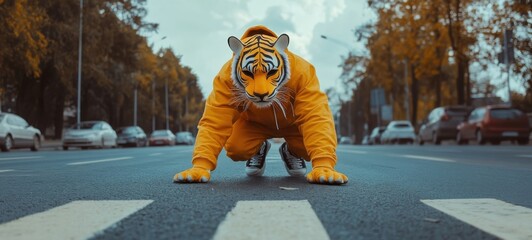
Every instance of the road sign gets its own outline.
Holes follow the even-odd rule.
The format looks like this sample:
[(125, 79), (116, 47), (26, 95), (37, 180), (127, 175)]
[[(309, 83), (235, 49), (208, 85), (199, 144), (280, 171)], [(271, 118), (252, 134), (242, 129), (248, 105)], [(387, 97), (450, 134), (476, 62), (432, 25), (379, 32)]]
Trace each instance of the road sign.
[(370, 102), (371, 108), (377, 108), (381, 106), (386, 104), (385, 92), (383, 88), (377, 88), (371, 90), (371, 97)]
[(503, 44), (502, 50), (498, 55), (498, 59), (499, 63), (506, 64), (512, 64), (514, 61), (514, 49), (513, 38), (513, 34), (512, 30), (508, 29), (504, 32), (502, 40), (502, 46)]
[(391, 105), (385, 105), (381, 106), (381, 117), (383, 121), (392, 121), (393, 119), (393, 110)]

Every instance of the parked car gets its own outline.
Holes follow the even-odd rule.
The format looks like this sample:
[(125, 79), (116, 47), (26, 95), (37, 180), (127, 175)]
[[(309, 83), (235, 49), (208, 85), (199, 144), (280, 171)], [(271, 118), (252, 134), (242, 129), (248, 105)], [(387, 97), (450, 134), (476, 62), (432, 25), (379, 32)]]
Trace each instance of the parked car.
[(385, 130), (381, 136), (381, 143), (390, 143), (392, 144), (397, 143), (414, 143), (415, 139), (415, 135), (413, 125), (408, 121), (391, 121), (387, 126)]
[(195, 141), (195, 137), (193, 136), (191, 132), (183, 131), (185, 132), (178, 132), (175, 134), (176, 138), (176, 144), (193, 145), (194, 145)]
[(145, 133), (140, 127), (136, 126), (129, 126), (125, 127), (117, 128), (116, 132), (118, 136), (117, 139), (117, 145), (122, 146), (128, 146), (143, 147), (147, 145), (148, 143), (147, 135)]
[(362, 140), (361, 143), (363, 145), (369, 145), (369, 136), (367, 135), (365, 135)]
[(418, 135), (418, 142), (421, 146), (426, 142), (431, 142), (437, 145), (441, 144), (441, 141), (446, 140), (455, 140), (457, 132), (457, 126), (464, 121), (465, 117), (467, 116), (471, 109), (465, 106), (446, 106), (433, 109), (429, 114), (422, 122)]
[(103, 121), (86, 121), (74, 125), (64, 131), (62, 140), (63, 150), (67, 150), (71, 147), (79, 147), (85, 149), (91, 147), (97, 147), (101, 148), (108, 147), (117, 147), (117, 134), (113, 129), (107, 122)]
[(42, 136), (40, 130), (35, 128), (31, 126), (21, 117), (15, 114), (9, 113), (0, 113), (0, 146), (1, 150), (5, 152), (15, 148), (29, 148), (33, 151), (37, 151), (41, 145)]
[(152, 146), (159, 146), (166, 145), (171, 146), (175, 145), (175, 135), (169, 130), (155, 130), (150, 136), (149, 141), (149, 145)]
[(369, 145), (377, 144), (381, 144), (381, 136), (384, 131), (385, 131), (386, 127), (380, 126), (382, 127), (375, 127), (372, 131), (369, 137), (368, 142)]
[(457, 127), (458, 131), (456, 138), (456, 141), (460, 144), (468, 143), (469, 140), (475, 140), (479, 144), (484, 144), (487, 142), (497, 145), (504, 140), (515, 140), (521, 145), (525, 145), (529, 143), (530, 139), (529, 140), (530, 127), (527, 116), (521, 111), (512, 107), (497, 105), (493, 105), (474, 109), (466, 119), (466, 120)]
[(352, 145), (353, 143), (352, 139), (350, 137), (346, 136), (342, 136), (341, 138), (340, 136), (339, 144), (347, 144)]

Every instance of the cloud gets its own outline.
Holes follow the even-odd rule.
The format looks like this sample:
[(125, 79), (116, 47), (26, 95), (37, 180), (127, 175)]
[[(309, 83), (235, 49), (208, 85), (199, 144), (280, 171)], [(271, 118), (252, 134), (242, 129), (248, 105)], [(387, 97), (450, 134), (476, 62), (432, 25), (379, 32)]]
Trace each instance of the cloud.
[(353, 38), (351, 31), (357, 23), (365, 19), (360, 18), (361, 12), (370, 10), (364, 8), (365, 1), (323, 0), (272, 0), (268, 1), (254, 0), (231, 0), (221, 1), (217, 0), (201, 1), (169, 0), (148, 1), (147, 7), (148, 11), (147, 21), (159, 23), (159, 34), (150, 37), (152, 42), (166, 35), (167, 40), (154, 44), (158, 47), (163, 46), (171, 46), (176, 53), (183, 56), (182, 60), (183, 64), (190, 66), (198, 76), (204, 94), (208, 95), (212, 89), (212, 80), (224, 63), (230, 59), (231, 52), (227, 45), (227, 37), (232, 36), (241, 36), (247, 27), (260, 24), (268, 27), (278, 34), (287, 33), (290, 37), (290, 50), (313, 63), (322, 82), (322, 90), (334, 85), (330, 82), (339, 76), (340, 72), (338, 65), (340, 60), (339, 56), (346, 53), (346, 49), (326, 42), (319, 38), (319, 34), (329, 34), (348, 42)]

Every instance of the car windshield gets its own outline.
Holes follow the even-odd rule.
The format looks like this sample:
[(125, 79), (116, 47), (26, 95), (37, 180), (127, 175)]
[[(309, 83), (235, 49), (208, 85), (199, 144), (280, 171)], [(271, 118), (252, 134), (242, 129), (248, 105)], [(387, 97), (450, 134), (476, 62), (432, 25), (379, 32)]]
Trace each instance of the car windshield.
[(117, 134), (134, 134), (136, 132), (134, 128), (121, 128), (117, 130)]
[(393, 126), (396, 128), (410, 128), (411, 126), (409, 124), (403, 123), (398, 123)]
[(2, 121), (4, 119), (5, 115), (6, 114), (0, 114), (0, 121)]
[(161, 131), (154, 131), (152, 134), (152, 136), (156, 137), (159, 136), (167, 136), (169, 135), (167, 131), (163, 130)]
[(448, 108), (446, 111), (447, 114), (451, 116), (465, 116), (470, 111), (466, 108)]
[(95, 122), (82, 122), (80, 123), (75, 125), (70, 129), (92, 129), (98, 124)]
[(495, 119), (515, 119), (520, 117), (524, 114), (519, 110), (515, 109), (491, 109), (490, 112), (490, 116)]
[(185, 137), (190, 136), (190, 133), (186, 132), (181, 132), (176, 135), (179, 137)]

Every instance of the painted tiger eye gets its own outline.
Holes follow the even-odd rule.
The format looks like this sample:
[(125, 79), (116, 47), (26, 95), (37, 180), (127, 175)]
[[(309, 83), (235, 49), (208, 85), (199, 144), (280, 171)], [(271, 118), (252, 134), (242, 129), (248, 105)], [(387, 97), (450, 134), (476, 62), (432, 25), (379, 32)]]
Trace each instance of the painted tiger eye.
[(267, 75), (267, 77), (270, 77), (276, 74), (278, 71), (277, 69), (273, 69), (269, 71)]
[(242, 70), (243, 74), (251, 78), (253, 78), (253, 73), (247, 70)]

